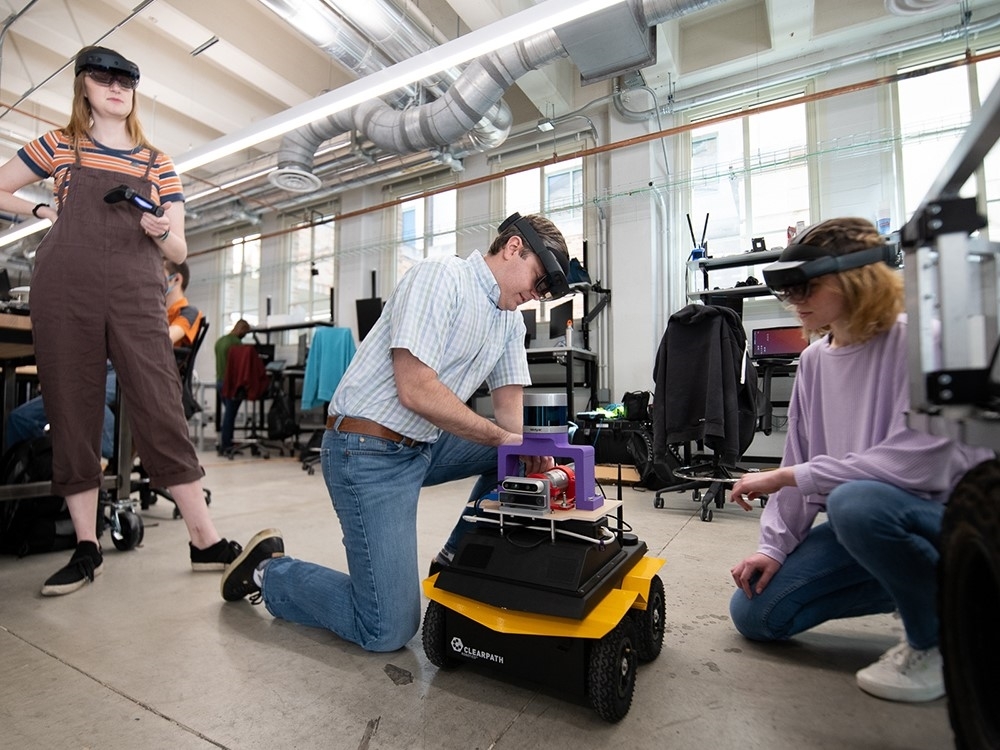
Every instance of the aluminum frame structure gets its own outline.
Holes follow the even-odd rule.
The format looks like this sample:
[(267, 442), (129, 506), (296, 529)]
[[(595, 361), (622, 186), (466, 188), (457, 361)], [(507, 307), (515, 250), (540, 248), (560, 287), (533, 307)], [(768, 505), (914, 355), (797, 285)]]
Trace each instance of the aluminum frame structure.
[(959, 193), (1000, 137), (1000, 83), (984, 102), (913, 216), (900, 230), (899, 239), (904, 255), (905, 300), (908, 317), (910, 403), (909, 425), (913, 428), (1000, 450), (1000, 402), (997, 398), (996, 377), (991, 388), (991, 365), (996, 364), (1000, 335), (998, 297), (1000, 244), (974, 234), (988, 224), (977, 208), (977, 198), (961, 197)]

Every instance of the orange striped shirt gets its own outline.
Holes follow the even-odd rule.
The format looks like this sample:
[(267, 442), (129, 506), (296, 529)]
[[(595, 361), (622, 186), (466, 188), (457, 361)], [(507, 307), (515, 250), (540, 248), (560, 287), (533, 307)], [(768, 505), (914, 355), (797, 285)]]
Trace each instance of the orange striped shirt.
[[(75, 163), (76, 157), (71, 144), (62, 129), (51, 131), (28, 143), (16, 152), (22, 161), (41, 179), (53, 177), (55, 194), (58, 198), (62, 183), (69, 178), (69, 167)], [(109, 148), (87, 137), (80, 140), (81, 165), (98, 169), (115, 171), (142, 178), (151, 154), (149, 147), (142, 147), (126, 151)], [(148, 176), (152, 184), (152, 200), (156, 203), (184, 200), (181, 181), (170, 158), (159, 152)], [(71, 190), (71, 184), (67, 181), (66, 190)]]

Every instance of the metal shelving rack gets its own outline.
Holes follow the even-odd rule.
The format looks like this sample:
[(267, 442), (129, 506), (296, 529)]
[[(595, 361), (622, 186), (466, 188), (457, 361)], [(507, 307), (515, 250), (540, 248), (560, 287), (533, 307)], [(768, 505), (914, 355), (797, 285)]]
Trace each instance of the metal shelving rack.
[(952, 436), (964, 442), (1000, 450), (1000, 416), (990, 384), (990, 361), (1000, 337), (998, 294), (1000, 283), (997, 260), (1000, 244), (971, 234), (986, 226), (986, 221), (978, 212), (975, 198), (961, 198), (959, 192), (1000, 137), (1000, 87), (994, 88), (913, 216), (899, 232), (905, 259), (906, 306), (909, 322), (911, 427), (933, 433)]

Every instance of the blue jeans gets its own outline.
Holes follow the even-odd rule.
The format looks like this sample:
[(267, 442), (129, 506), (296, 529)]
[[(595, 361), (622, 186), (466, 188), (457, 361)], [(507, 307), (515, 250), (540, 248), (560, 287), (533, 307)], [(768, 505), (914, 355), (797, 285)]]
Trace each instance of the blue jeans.
[(831, 492), (827, 501), (827, 522), (814, 527), (803, 542), (790, 554), (763, 592), (748, 600), (743, 590), (737, 590), (730, 601), (730, 613), (737, 630), (749, 639), (764, 641), (783, 640), (829, 620), (899, 611), (909, 644), (916, 649), (928, 649), (938, 644), (938, 621), (936, 607), (938, 550), (944, 505), (928, 501), (888, 484), (867, 480), (844, 483)]
[[(243, 399), (239, 398), (226, 398), (220, 396), (223, 409), (223, 414), (220, 432), (220, 449), (224, 451), (233, 448), (235, 425), (239, 409), (242, 403)], [(217, 385), (218, 391), (221, 395), (223, 383), (218, 380)]]
[[(475, 444), (444, 432), (436, 443), (408, 447), (383, 439), (331, 430), (325, 432), (320, 452), (323, 473), (341, 526), (350, 574), (289, 557), (275, 558), (264, 569), (262, 592), (267, 610), (276, 617), (308, 626), (325, 628), (369, 651), (392, 651), (403, 647), (418, 631), (421, 616), (420, 579), (416, 529), (418, 499), (421, 487), (481, 475), (469, 499), (478, 499), (497, 487), (497, 448)], [(463, 531), (461, 521), (448, 543), (454, 544)]]
[[(14, 408), (8, 415), (5, 430), (5, 441), (7, 448), (24, 440), (42, 437), (49, 422), (45, 410), (43, 398), (39, 395)], [(101, 455), (109, 459), (114, 456), (115, 416), (109, 406), (115, 403), (117, 383), (115, 370), (109, 364), (106, 381), (104, 419), (102, 428)]]

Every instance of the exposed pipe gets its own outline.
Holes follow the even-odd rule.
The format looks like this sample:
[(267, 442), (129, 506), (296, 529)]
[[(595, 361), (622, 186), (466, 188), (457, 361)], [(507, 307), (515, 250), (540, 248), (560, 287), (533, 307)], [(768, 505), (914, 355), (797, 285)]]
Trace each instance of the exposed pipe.
[[(0, 120), (5, 116), (33, 93), (51, 80), (75, 60), (71, 58), (41, 82), (31, 87), (19, 98), (2, 112), (0, 112)], [(128, 15), (116, 24), (109, 30), (96, 39), (93, 44), (98, 44), (143, 11), (143, 9), (155, 0), (144, 0), (135, 6)], [(34, 3), (31, 3), (22, 10), (26, 10)]]
[(667, 114), (672, 114), (754, 92), (822, 75), (842, 68), (880, 58), (897, 55), (966, 36), (984, 33), (1000, 26), (1000, 13), (970, 25), (964, 23), (950, 29), (882, 47), (875, 52), (860, 52), (774, 75), (770, 77), (715, 90), (711, 94), (703, 96), (691, 96), (686, 100), (675, 100), (643, 112), (632, 112), (632, 116), (650, 119), (655, 116), (654, 109)]
[[(475, 126), (485, 115), (498, 125), (504, 114), (495, 110), (503, 94), (521, 76), (568, 54), (554, 31), (550, 30), (484, 56), (470, 63), (445, 94), (436, 101), (399, 112), (381, 100), (371, 101), (286, 135), (282, 143), (273, 182), (282, 188), (305, 191), (316, 182), (311, 178), (313, 155), (322, 142), (353, 127), (360, 131), (380, 148), (397, 153), (407, 153), (429, 148), (445, 149), (451, 147), (482, 151), (499, 146), (509, 133), (510, 123), (502, 123), (506, 128), (498, 127), (492, 139), (483, 138), (481, 133), (475, 133)], [(727, 0), (632, 0), (648, 28), (687, 13), (716, 5)], [(284, 4), (284, 0), (260, 0), (271, 7)]]
[(13, 13), (4, 20), (0, 32), (0, 73), (2, 73), (3, 51), (3, 46), (6, 40), (8, 32), (13, 24), (37, 2), (37, 0), (30, 0), (22, 9)]
[[(325, 28), (315, 28), (309, 23), (295, 23), (293, 7), (285, 0), (259, 0), (287, 21), (298, 27), (346, 68), (362, 76), (433, 48), (442, 40), (424, 30), (431, 25), (414, 7), (408, 6), (404, 15), (389, 0), (368, 0), (365, 14), (351, 13), (344, 0), (332, 0), (317, 7), (315, 18), (326, 20)], [(292, 156), (286, 165), (279, 157), (279, 169), (271, 180), (278, 186), (296, 192), (306, 192), (319, 186), (311, 174), (311, 156), (326, 137), (316, 141), (326, 131), (335, 135), (348, 129), (354, 124), (348, 116), (340, 120), (341, 125), (330, 122), (327, 130), (305, 127), (297, 134), (288, 134), (282, 144), (282, 150), (311, 149), (310, 160)], [(512, 113), (506, 103), (498, 98), (478, 114), (473, 124), (462, 132), (462, 142), (454, 144), (456, 148), (479, 151), (495, 147), (506, 139), (513, 121)], [(405, 87), (387, 96), (384, 101), (395, 112), (421, 103), (422, 94), (440, 98), (461, 76), (461, 72), (453, 68), (438, 72), (438, 78), (421, 82), (423, 89)], [(448, 143), (433, 143), (433, 147), (444, 148)]]

